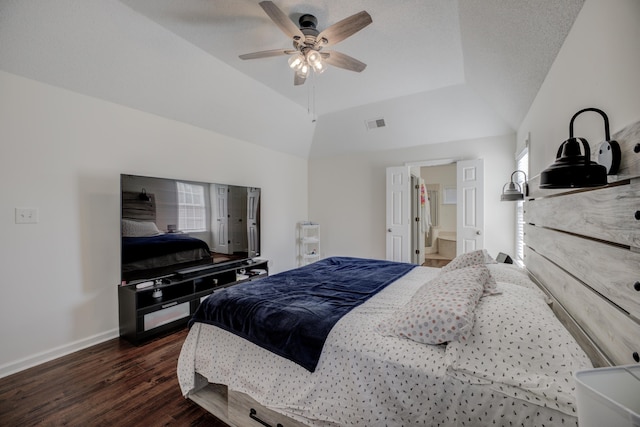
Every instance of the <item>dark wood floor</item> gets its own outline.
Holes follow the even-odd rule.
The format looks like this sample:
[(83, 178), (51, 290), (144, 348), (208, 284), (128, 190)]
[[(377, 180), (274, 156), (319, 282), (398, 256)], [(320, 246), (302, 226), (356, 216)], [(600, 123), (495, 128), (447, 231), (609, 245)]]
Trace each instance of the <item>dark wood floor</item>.
[(55, 426), (161, 426), (165, 425), (226, 427), (226, 425), (181, 395), (176, 374), (177, 357), (187, 333), (186, 329), (137, 347), (119, 339), (112, 340), (1, 379), (0, 384), (0, 426), (32, 426), (36, 425)]

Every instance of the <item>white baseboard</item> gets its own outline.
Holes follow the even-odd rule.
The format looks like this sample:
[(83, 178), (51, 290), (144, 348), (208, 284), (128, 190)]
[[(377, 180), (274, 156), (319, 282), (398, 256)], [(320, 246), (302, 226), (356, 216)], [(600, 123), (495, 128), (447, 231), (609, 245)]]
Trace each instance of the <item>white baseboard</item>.
[(49, 350), (0, 366), (0, 378), (2, 378), (55, 359), (92, 346), (117, 337), (119, 336), (119, 329), (115, 329), (98, 334)]

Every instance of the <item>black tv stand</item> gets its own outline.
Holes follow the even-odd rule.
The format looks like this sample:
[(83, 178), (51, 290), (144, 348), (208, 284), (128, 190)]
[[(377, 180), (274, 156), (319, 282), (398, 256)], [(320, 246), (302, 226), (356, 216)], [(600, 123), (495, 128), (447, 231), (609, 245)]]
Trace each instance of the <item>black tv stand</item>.
[[(166, 277), (152, 285), (142, 288), (137, 288), (135, 283), (118, 287), (120, 336), (137, 345), (148, 340), (184, 327), (195, 312), (201, 301), (217, 290), (268, 275), (268, 262), (264, 260), (241, 261), (216, 265), (207, 265), (202, 268), (188, 268), (177, 271), (174, 275)], [(238, 280), (239, 270), (245, 270), (246, 279)], [(260, 270), (260, 273), (251, 274), (251, 270)]]
[(208, 270), (216, 268), (215, 264), (205, 264), (207, 265), (203, 265), (185, 268), (178, 270), (175, 271), (175, 274), (179, 276), (183, 276), (188, 275), (194, 273), (202, 272)]

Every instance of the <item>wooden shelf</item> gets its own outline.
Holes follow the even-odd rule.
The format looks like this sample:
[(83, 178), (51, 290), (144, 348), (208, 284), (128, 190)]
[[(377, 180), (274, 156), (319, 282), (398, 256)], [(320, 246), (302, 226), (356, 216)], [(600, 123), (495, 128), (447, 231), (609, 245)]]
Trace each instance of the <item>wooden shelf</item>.
[[(162, 279), (158, 284), (141, 289), (137, 289), (135, 284), (120, 286), (118, 290), (119, 310), (119, 322), (120, 336), (135, 344), (145, 341), (186, 326), (202, 300), (217, 290), (268, 275), (268, 263), (265, 259), (258, 262), (249, 263), (245, 261), (213, 267), (209, 269), (197, 271), (192, 274), (177, 275)], [(241, 280), (236, 280), (239, 270), (249, 271), (254, 269), (264, 270), (263, 274), (249, 274)]]

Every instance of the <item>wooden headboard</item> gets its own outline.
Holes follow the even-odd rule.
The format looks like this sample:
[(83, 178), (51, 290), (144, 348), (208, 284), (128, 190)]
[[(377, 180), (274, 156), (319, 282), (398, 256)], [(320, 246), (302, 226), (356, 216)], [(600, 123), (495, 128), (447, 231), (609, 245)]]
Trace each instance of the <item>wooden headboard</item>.
[(609, 185), (592, 189), (568, 190), (539, 190), (539, 176), (530, 182), (531, 196), (525, 203), (525, 265), (532, 277), (549, 295), (555, 312), (587, 352), (595, 366), (630, 364), (637, 362), (640, 351), (640, 122), (636, 122), (612, 136), (621, 146), (622, 160), (618, 175), (609, 177)]
[(154, 194), (145, 193), (149, 200), (143, 200), (140, 198), (141, 192), (133, 192), (123, 191), (121, 203), (122, 217), (124, 219), (130, 219), (156, 222), (156, 211), (155, 198)]

